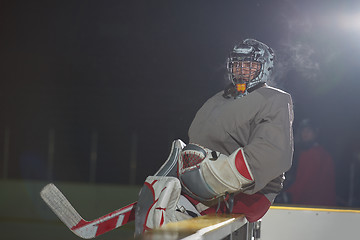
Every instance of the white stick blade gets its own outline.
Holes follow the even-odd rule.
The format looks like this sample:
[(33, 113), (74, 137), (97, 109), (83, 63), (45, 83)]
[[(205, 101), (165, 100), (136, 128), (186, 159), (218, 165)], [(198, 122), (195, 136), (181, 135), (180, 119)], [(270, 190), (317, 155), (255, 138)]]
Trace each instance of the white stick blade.
[(70, 229), (78, 224), (82, 218), (66, 198), (54, 184), (50, 183), (44, 187), (40, 193), (40, 194), (42, 198), (56, 215), (57, 215), (64, 224)]

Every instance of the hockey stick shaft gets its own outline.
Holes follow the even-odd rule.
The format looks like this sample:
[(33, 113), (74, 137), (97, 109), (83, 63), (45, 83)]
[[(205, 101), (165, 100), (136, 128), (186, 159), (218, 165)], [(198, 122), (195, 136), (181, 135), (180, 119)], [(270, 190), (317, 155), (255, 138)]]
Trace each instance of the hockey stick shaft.
[(100, 235), (119, 227), (135, 219), (135, 208), (136, 202), (128, 205), (120, 209), (114, 211), (101, 217), (91, 221), (87, 221), (82, 218), (79, 213), (75, 210), (71, 204), (61, 192), (54, 184), (50, 183), (43, 188), (40, 194), (42, 198), (47, 204), (51, 209), (70, 230), (80, 237), (86, 239), (93, 238)]

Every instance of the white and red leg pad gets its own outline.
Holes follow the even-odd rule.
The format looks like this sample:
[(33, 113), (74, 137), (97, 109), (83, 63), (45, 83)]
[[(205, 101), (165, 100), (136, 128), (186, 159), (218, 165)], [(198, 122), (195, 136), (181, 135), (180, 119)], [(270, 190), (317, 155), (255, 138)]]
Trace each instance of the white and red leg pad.
[(181, 185), (179, 180), (175, 177), (153, 176), (148, 176), (140, 193), (138, 203), (136, 207), (135, 218), (135, 234), (138, 235), (144, 232), (144, 231), (160, 227), (166, 223), (191, 218), (190, 216), (179, 211), (177, 211), (181, 190)]

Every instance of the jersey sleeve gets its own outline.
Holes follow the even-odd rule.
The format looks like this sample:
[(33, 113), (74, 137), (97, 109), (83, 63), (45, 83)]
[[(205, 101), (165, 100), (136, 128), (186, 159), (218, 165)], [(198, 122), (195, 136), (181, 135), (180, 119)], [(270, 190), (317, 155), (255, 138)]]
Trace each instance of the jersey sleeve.
[(251, 127), (251, 132), (248, 145), (244, 146), (244, 153), (254, 177), (255, 183), (254, 187), (245, 191), (248, 194), (253, 194), (263, 189), (268, 183), (277, 178), (285, 172), (290, 169), (292, 161), (293, 149), (293, 136), (292, 132), (293, 112), (293, 107), (291, 97), (289, 94), (283, 93), (279, 93), (266, 100), (263, 108), (256, 118)]

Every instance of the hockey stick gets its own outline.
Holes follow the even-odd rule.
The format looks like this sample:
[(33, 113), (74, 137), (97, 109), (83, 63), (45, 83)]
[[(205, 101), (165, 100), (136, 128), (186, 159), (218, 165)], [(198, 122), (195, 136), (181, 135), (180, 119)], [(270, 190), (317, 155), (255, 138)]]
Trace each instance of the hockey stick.
[(71, 204), (61, 192), (54, 184), (50, 183), (44, 187), (40, 193), (41, 197), (47, 204), (51, 209), (70, 230), (75, 234), (82, 238), (88, 239), (93, 238), (119, 227), (135, 219), (135, 210), (136, 202), (128, 205), (120, 209), (114, 211), (101, 217), (91, 221), (87, 221), (82, 218), (79, 213), (75, 210)]
[[(85, 239), (93, 238), (107, 232), (126, 224), (127, 223), (135, 220), (135, 209), (137, 202), (128, 205), (120, 209), (114, 211), (100, 218), (90, 221), (84, 220), (62, 193), (54, 184), (50, 183), (43, 188), (40, 194), (43, 199), (51, 209), (70, 230), (81, 238), (87, 238)], [(155, 175), (156, 176), (177, 176), (177, 170), (176, 165), (178, 157), (182, 149), (185, 145), (180, 139), (173, 141), (170, 154), (168, 158)]]

